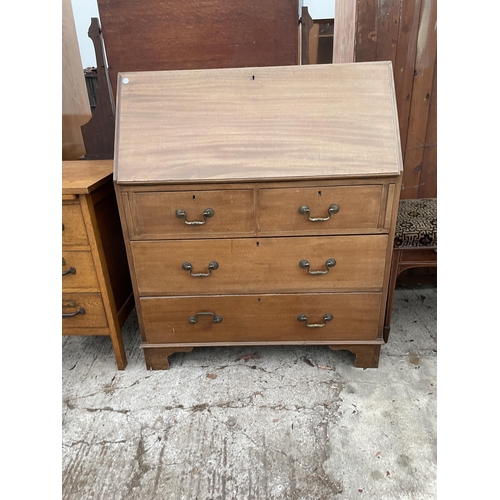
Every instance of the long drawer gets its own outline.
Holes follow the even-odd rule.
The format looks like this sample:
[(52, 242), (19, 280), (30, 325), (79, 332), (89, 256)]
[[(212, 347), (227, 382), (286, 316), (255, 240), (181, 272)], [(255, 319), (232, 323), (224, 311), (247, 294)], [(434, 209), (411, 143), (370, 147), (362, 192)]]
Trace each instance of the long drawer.
[(98, 289), (99, 285), (92, 255), (90, 251), (62, 251), (62, 286), (64, 291), (87, 289)]
[(320, 237), (224, 239), (217, 240), (163, 241), (131, 242), (131, 246), (139, 293), (143, 296), (159, 295), (252, 293), (350, 290), (357, 288), (379, 290), (383, 285), (387, 235), (369, 236), (334, 236)]
[(96, 328), (102, 328), (108, 326), (103, 303), (100, 293), (62, 293), (62, 321), (63, 333), (65, 328), (81, 328), (85, 327)]
[(376, 339), (381, 302), (381, 294), (357, 293), (343, 294), (324, 294), (250, 295), (140, 298), (146, 339), (147, 343), (193, 343), (216, 342), (287, 341), (370, 340)]

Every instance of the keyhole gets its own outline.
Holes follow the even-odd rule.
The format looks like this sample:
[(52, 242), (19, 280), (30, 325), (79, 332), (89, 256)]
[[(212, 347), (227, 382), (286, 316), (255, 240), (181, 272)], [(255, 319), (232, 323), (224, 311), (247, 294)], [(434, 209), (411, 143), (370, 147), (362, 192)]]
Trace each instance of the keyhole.
[(196, 200), (196, 196), (194, 194), (192, 197), (193, 202), (194, 201)]
[(322, 196), (322, 192), (320, 191), (318, 191), (318, 197), (321, 197)]
[(258, 303), (261, 303), (261, 298), (258, 298)]
[(255, 80), (255, 75), (252, 75), (252, 80)]
[(259, 247), (259, 242), (256, 242), (256, 246)]

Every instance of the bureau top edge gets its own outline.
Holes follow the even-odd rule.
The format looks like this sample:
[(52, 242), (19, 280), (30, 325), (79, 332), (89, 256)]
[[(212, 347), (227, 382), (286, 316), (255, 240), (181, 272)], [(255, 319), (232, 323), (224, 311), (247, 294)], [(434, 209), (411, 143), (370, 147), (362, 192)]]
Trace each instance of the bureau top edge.
[(344, 173), (341, 175), (326, 175), (282, 176), (263, 176), (229, 177), (211, 178), (207, 176), (199, 176), (195, 178), (187, 178), (183, 177), (178, 179), (147, 179), (143, 178), (126, 180), (121, 180), (114, 177), (114, 183), (123, 186), (138, 186), (142, 185), (153, 186), (169, 186), (208, 184), (212, 185), (233, 184), (260, 184), (264, 185), (271, 184), (292, 184), (310, 181), (318, 182), (339, 181), (357, 181), (370, 183), (384, 180), (390, 178), (398, 177), (403, 172), (380, 172), (375, 175), (374, 174)]

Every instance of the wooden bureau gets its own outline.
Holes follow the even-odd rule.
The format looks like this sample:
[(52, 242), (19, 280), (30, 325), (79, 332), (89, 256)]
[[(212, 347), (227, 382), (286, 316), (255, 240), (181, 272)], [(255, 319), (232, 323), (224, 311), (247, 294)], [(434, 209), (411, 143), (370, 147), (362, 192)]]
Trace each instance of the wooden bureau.
[(295, 344), (318, 344), (354, 352), (356, 367), (377, 367), (383, 338), (383, 326), (395, 221), (401, 184), (402, 164), (391, 62), (351, 64), (129, 73), (119, 74), (114, 178), (147, 368), (168, 369), (170, 354), (203, 346)]
[(118, 369), (123, 370), (127, 363), (121, 332), (122, 327), (134, 305), (133, 293), (112, 179), (113, 167), (113, 160), (92, 160), (62, 161), (62, 335), (108, 335), (111, 339)]

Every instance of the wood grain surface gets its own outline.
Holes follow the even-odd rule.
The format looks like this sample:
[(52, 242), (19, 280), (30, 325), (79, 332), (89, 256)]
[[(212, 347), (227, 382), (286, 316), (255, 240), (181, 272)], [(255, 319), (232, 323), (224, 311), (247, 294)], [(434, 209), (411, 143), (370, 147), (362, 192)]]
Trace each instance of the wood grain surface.
[[(377, 329), (381, 295), (377, 294), (362, 293), (358, 294), (310, 294), (209, 296), (146, 298), (140, 298), (145, 327), (145, 333), (148, 343), (188, 342), (221, 342), (282, 341), (284, 345), (288, 341), (341, 340), (375, 340), (377, 336)], [(326, 322), (324, 327), (308, 328), (306, 323), (297, 320), (299, 314), (306, 314), (309, 324), (323, 324), (324, 315), (328, 313), (333, 314), (333, 320)], [(199, 316), (195, 325), (187, 320), (198, 312), (211, 312), (222, 317), (222, 323), (213, 323), (213, 316)]]
[(117, 109), (117, 129), (115, 153), (115, 180), (120, 183), (135, 182), (184, 182), (262, 179), (330, 178), (341, 176), (395, 175), (402, 169), (398, 126), (391, 64), (387, 62), (344, 64), (131, 73), (121, 73)]
[(169, 1), (141, 0), (97, 0), (98, 5), (111, 81), (115, 94), (118, 72), (242, 67), (292, 65), (298, 63), (298, 0), (197, 0)]
[[(215, 290), (220, 294), (243, 293), (253, 293), (322, 292), (359, 289), (380, 291), (383, 285), (387, 240), (387, 235), (373, 236), (338, 236), (283, 238), (195, 240), (184, 241), (180, 240), (149, 242), (132, 242), (131, 245), (140, 296), (198, 294), (213, 294)], [(196, 277), (181, 267), (186, 261), (191, 265), (193, 274), (208, 274), (208, 267), (211, 262), (217, 262), (218, 268), (211, 271), (209, 276)], [(301, 260), (308, 260), (310, 272), (320, 271), (327, 273), (314, 275), (298, 265)], [(335, 259), (335, 265), (327, 270), (326, 263), (330, 259)]]
[(77, 160), (75, 161), (62, 161), (62, 194), (84, 194), (89, 193), (108, 182), (112, 179), (113, 169), (113, 160)]

